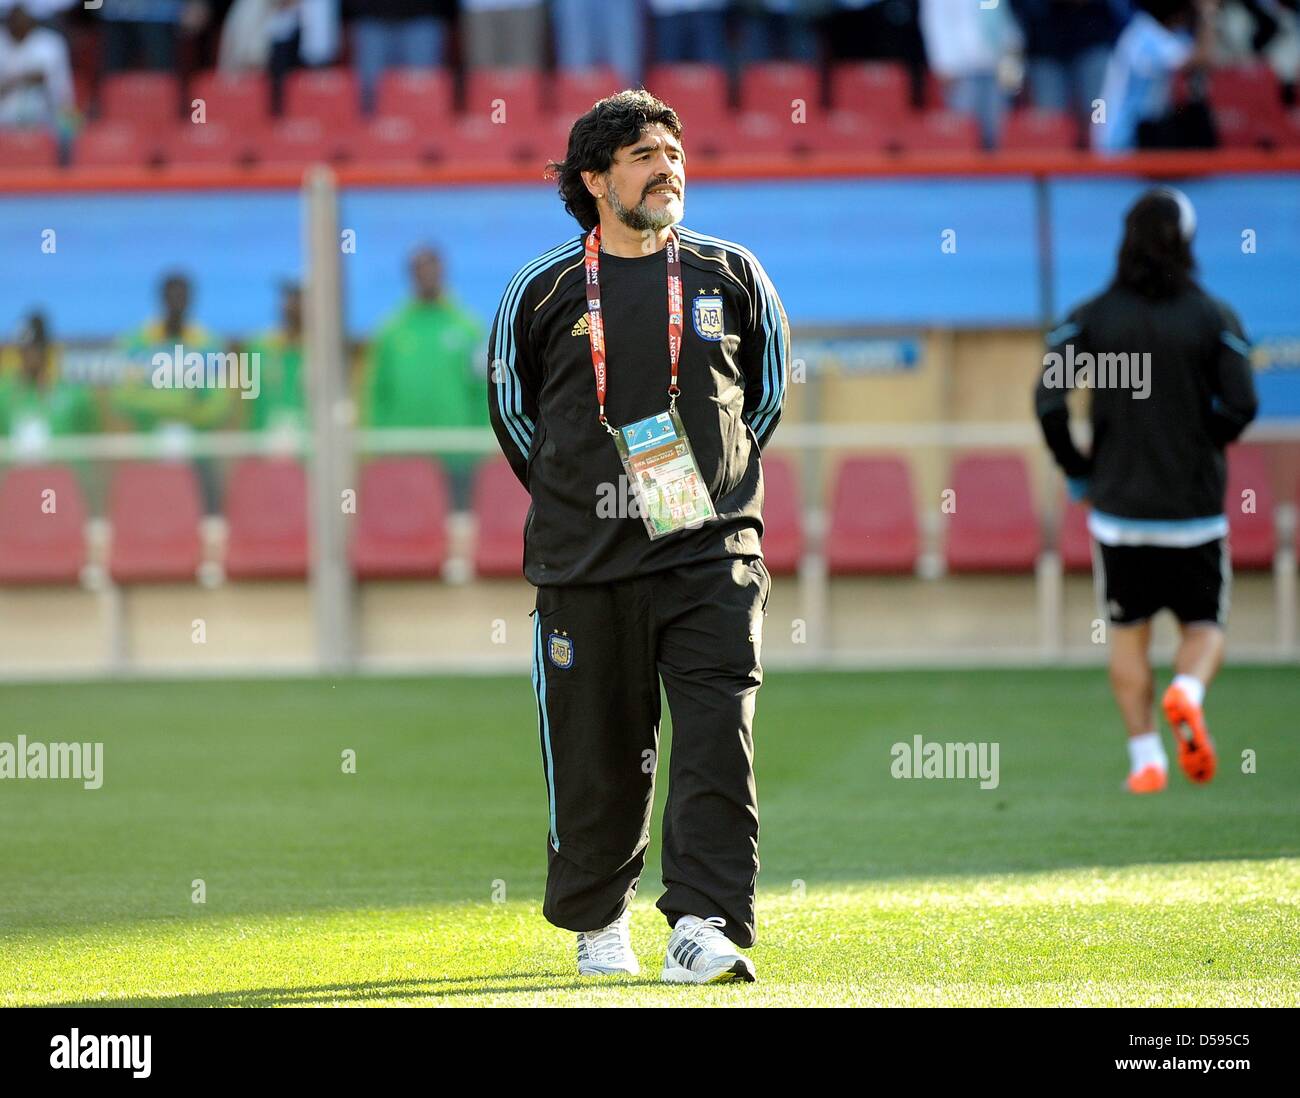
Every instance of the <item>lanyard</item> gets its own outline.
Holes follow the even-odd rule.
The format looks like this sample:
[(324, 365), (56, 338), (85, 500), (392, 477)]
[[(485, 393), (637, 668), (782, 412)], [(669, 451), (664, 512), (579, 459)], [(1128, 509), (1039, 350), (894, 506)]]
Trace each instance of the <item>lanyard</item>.
[[(599, 423), (613, 436), (618, 432), (609, 424), (605, 414), (605, 402), (607, 390), (607, 369), (603, 321), (598, 273), (601, 232), (599, 224), (587, 235), (585, 247), (586, 291), (589, 309), (589, 335), (599, 410)], [(668, 340), (671, 376), (668, 388), (670, 412), (675, 410), (675, 403), (680, 390), (677, 384), (683, 329), (682, 280), (677, 230), (670, 230), (666, 245), (668, 302)]]

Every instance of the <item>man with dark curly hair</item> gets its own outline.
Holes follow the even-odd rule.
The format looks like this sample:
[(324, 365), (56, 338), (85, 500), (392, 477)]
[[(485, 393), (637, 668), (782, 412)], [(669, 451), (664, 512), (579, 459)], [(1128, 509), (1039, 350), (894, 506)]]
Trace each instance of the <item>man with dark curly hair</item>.
[(763, 479), (760, 455), (780, 419), (788, 371), (789, 335), (785, 312), (763, 267), (745, 247), (681, 227), (686, 183), (681, 123), (675, 111), (644, 90), (628, 90), (598, 102), (571, 127), (565, 160), (550, 165), (566, 208), (584, 231), (522, 266), (507, 287), (490, 333), (489, 412), (502, 449), (532, 499), (525, 530), (524, 576), (536, 586), (533, 669), (549, 814), (545, 918), (576, 933), (580, 974), (638, 973), (627, 924), (648, 844), (659, 736), (661, 679), (675, 728), (663, 832), (661, 911), (672, 927), (661, 978), (686, 984), (755, 979), (753, 963), (737, 950), (753, 944), (759, 822), (753, 770), (752, 725), (761, 669), (761, 631), (771, 584), (761, 553)]

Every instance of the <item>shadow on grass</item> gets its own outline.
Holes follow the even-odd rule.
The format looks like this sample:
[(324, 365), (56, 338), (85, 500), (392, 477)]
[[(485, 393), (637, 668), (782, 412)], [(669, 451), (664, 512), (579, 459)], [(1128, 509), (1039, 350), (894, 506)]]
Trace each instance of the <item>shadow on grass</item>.
[(134, 996), (110, 999), (72, 1000), (41, 1004), (49, 1008), (120, 1008), (281, 1007), (329, 1005), (368, 1004), (390, 1000), (441, 998), (466, 1000), (484, 996), (590, 989), (600, 986), (624, 988), (685, 986), (663, 983), (656, 977), (616, 978), (587, 978), (551, 973), (528, 976), (518, 972), (461, 978), (422, 978), (290, 988), (259, 988), (201, 994), (165, 996)]

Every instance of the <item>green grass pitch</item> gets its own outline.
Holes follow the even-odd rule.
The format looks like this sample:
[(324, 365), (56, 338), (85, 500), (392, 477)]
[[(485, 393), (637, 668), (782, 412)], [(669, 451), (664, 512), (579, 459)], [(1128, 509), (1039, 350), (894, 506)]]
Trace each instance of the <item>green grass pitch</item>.
[[(632, 920), (642, 977), (577, 978), (571, 936), (540, 917), (547, 810), (529, 676), (0, 686), (0, 740), (104, 741), (104, 788), (89, 792), (72, 782), (0, 780), (0, 1004), (323, 1005), (747, 1004), (1040, 1005), (1300, 1005), (1300, 677), (1295, 668), (1229, 668), (1211, 692), (1207, 713), (1220, 749), (1220, 772), (1211, 787), (1194, 788), (1175, 770), (1167, 793), (1137, 799), (1120, 791), (1127, 758), (1103, 671), (1070, 670), (810, 674), (770, 672), (760, 696), (755, 740), (762, 825), (756, 984), (701, 988), (657, 983), (668, 926), (657, 912), (658, 844), (653, 845)], [(1000, 746), (1000, 785), (892, 778), (890, 746), (919, 734), (932, 741), (996, 741)], [(356, 751), (357, 773), (341, 772), (344, 749)], [(204, 880), (206, 903), (192, 903), (193, 880)], [(1242, 773), (1244, 750), (1255, 751), (1256, 773)]]

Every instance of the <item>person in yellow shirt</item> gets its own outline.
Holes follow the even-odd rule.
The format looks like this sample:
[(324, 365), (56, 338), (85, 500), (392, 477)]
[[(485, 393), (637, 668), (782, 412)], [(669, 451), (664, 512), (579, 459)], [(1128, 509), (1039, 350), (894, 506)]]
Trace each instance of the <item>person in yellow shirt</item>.
[(234, 410), (232, 390), (228, 387), (174, 388), (153, 385), (154, 354), (176, 355), (178, 345), (186, 355), (196, 352), (206, 355), (216, 349), (216, 342), (207, 329), (189, 319), (192, 291), (188, 277), (177, 271), (165, 276), (161, 286), (162, 316), (146, 323), (120, 340), (121, 348), (139, 359), (140, 369), (114, 387), (110, 400), (115, 427), (142, 432), (166, 431), (179, 437), (191, 430), (215, 429), (227, 425)]

